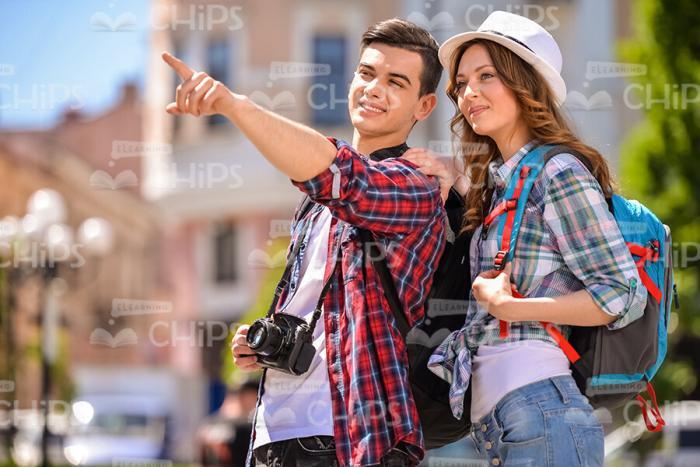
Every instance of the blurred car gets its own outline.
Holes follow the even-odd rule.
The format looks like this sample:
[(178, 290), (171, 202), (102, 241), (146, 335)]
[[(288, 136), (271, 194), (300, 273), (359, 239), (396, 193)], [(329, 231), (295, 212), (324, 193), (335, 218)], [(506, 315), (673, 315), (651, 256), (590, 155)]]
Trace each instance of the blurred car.
[(72, 465), (112, 464), (116, 461), (129, 459), (150, 460), (163, 459), (166, 455), (169, 413), (167, 407), (160, 398), (153, 396), (121, 395), (105, 395), (84, 396), (72, 403), (73, 419), (64, 443), (64, 455)]
[(613, 467), (643, 466), (648, 467), (695, 467), (700, 465), (700, 401), (686, 400), (663, 404), (661, 412), (666, 423), (661, 433), (661, 449), (648, 453), (642, 462), (640, 453), (634, 450), (634, 443), (643, 436), (655, 436), (648, 432), (641, 417), (629, 421), (616, 429), (606, 436), (605, 442), (606, 454), (606, 465)]

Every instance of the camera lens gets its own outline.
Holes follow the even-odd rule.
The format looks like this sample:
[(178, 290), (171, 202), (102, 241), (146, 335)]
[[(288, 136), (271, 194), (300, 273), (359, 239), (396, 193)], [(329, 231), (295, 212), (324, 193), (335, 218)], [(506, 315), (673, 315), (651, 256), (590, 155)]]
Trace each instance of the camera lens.
[(250, 347), (256, 349), (260, 347), (264, 340), (267, 334), (264, 326), (258, 326), (252, 334), (249, 340), (250, 344)]
[(274, 323), (265, 319), (254, 321), (250, 328), (247, 337), (247, 341), (251, 349), (257, 353), (266, 356), (271, 356), (278, 352), (283, 342), (283, 337), (281, 329)]

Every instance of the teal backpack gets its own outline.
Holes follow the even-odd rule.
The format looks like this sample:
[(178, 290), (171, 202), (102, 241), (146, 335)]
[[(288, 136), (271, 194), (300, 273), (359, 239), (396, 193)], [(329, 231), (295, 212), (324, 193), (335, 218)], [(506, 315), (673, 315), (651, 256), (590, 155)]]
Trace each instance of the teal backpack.
[[(550, 323), (541, 323), (565, 353), (571, 364), (573, 375), (581, 392), (587, 396), (593, 407), (611, 409), (621, 406), (634, 397), (639, 401), (647, 428), (651, 431), (660, 431), (665, 424), (660, 412), (651, 381), (663, 362), (667, 349), (667, 330), (672, 301), (678, 309), (678, 298), (673, 278), (672, 249), (670, 229), (642, 204), (614, 194), (607, 202), (636, 264), (642, 284), (649, 291), (644, 315), (621, 329), (611, 330), (605, 326), (589, 327), (573, 327), (568, 340)], [(580, 154), (564, 146), (543, 145), (532, 150), (520, 161), (505, 191), (504, 198), (484, 220), (484, 229), (498, 220), (498, 239), (500, 247), (494, 262), (495, 269), (501, 269), (512, 259), (517, 243), (518, 233), (528, 197), (536, 179), (550, 159), (559, 154), (566, 153), (574, 155), (590, 170), (588, 160)], [(500, 326), (501, 338), (508, 335), (508, 323), (501, 321)], [(652, 402), (650, 407), (642, 395), (644, 391), (648, 392)], [(649, 416), (649, 411), (654, 416), (655, 422)], [(514, 296), (522, 296), (514, 290)]]

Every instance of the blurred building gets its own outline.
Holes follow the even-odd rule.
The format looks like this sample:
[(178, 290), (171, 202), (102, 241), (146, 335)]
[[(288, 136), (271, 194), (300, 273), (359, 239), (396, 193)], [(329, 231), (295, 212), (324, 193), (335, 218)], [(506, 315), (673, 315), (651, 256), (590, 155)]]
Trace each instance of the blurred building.
[[(143, 98), (134, 85), (124, 86), (122, 99), (103, 114), (89, 117), (69, 110), (60, 124), (48, 131), (0, 132), (0, 216), (24, 216), (28, 197), (39, 188), (53, 188), (65, 197), (71, 227), (94, 215), (107, 219), (114, 227), (115, 249), (105, 258), (66, 272), (66, 282), (72, 285), (61, 299), (61, 325), (64, 336), (66, 375), (71, 375), (78, 395), (111, 394), (159, 397), (169, 412), (171, 459), (188, 461), (197, 458), (196, 434), (199, 423), (223, 401), (221, 374), (227, 331), (253, 306), (264, 277), (284, 259), (269, 252), (273, 239), (288, 238), (289, 222), (301, 195), (285, 176), (276, 171), (234, 127), (221, 117), (172, 117), (163, 110), (172, 99), (179, 80), (159, 56), (164, 49), (172, 52), (195, 69), (204, 71), (267, 108), (333, 136), (350, 139), (352, 132), (347, 113), (347, 88), (357, 61), (360, 37), (370, 24), (398, 15), (424, 26), (441, 42), (457, 32), (476, 29), (491, 11), (501, 9), (531, 17), (551, 32), (563, 49), (563, 74), (569, 93), (565, 108), (583, 140), (599, 149), (616, 169), (621, 139), (641, 115), (624, 102), (626, 80), (615, 73), (616, 41), (631, 35), (631, 0), (494, 1), (483, 3), (455, 0), (358, 0), (351, 2), (336, 0), (151, 0), (149, 53)], [(40, 369), (37, 354), (41, 308), (41, 284), (31, 278), (10, 289), (13, 333), (18, 355), (15, 394), (23, 408), (40, 399)], [(444, 76), (435, 113), (412, 132), (408, 145), (430, 147), (440, 152), (449, 151), (452, 105), (444, 95)], [(16, 267), (7, 270), (9, 279), (19, 281)], [(59, 380), (57, 388), (70, 386)]]
[[(59, 356), (55, 368), (51, 398), (69, 403), (73, 397), (82, 397), (90, 394), (133, 393), (139, 384), (134, 375), (158, 373), (168, 362), (169, 347), (156, 345), (148, 336), (154, 322), (163, 315), (136, 313), (121, 313), (126, 303), (138, 303), (170, 300), (169, 285), (159, 271), (162, 245), (159, 240), (162, 234), (158, 214), (149, 203), (142, 198), (138, 189), (141, 167), (140, 160), (126, 160), (115, 166), (112, 155), (115, 147), (128, 141), (141, 142), (141, 105), (134, 85), (128, 84), (123, 89), (122, 99), (104, 114), (88, 117), (70, 110), (58, 125), (51, 130), (0, 132), (0, 185), (4, 188), (0, 203), (0, 217), (7, 221), (8, 216), (21, 219), (27, 213), (27, 201), (32, 194), (42, 188), (54, 189), (63, 197), (67, 210), (67, 224), (76, 231), (81, 222), (90, 217), (100, 217), (112, 224), (113, 248), (104, 258), (92, 258), (78, 242), (75, 248), (76, 257), (58, 266), (58, 276), (66, 281), (65, 293), (59, 299)], [(3, 276), (6, 281), (10, 316), (8, 330), (12, 334), (16, 409), (39, 409), (41, 398), (41, 317), (44, 310), (44, 292), (38, 271), (49, 263), (43, 253), (45, 245), (38, 240), (36, 249), (22, 255), (20, 260), (6, 258), (7, 249), (3, 248)], [(177, 387), (177, 381), (162, 378), (165, 387)]]

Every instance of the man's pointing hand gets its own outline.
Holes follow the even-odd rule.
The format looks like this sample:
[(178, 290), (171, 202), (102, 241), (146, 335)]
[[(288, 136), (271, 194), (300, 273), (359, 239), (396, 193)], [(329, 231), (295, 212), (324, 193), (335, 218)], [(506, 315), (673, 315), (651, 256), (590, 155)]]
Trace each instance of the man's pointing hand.
[(175, 101), (166, 106), (166, 111), (171, 114), (176, 115), (190, 114), (194, 116), (206, 116), (216, 114), (223, 114), (232, 104), (235, 99), (234, 94), (223, 84), (203, 72), (197, 72), (180, 60), (167, 52), (162, 52), (162, 58), (179, 76), (183, 81), (176, 89)]

